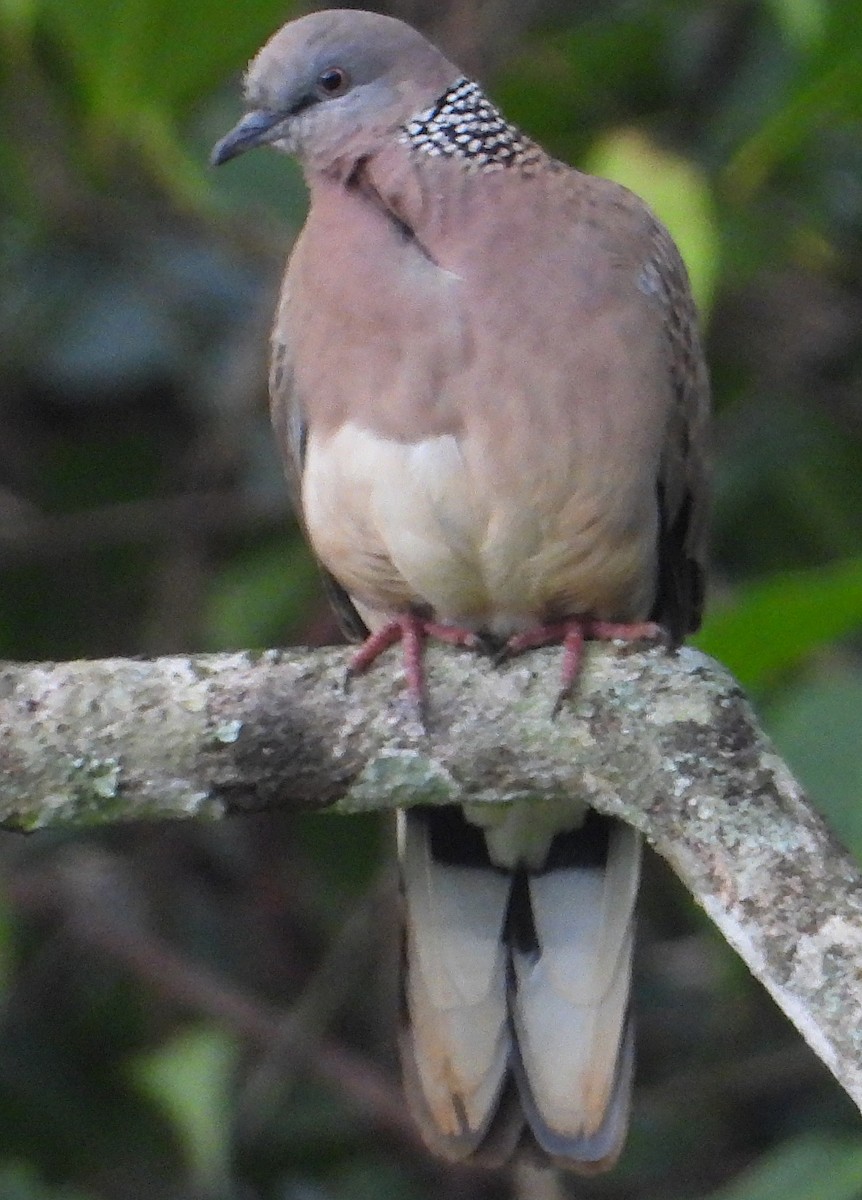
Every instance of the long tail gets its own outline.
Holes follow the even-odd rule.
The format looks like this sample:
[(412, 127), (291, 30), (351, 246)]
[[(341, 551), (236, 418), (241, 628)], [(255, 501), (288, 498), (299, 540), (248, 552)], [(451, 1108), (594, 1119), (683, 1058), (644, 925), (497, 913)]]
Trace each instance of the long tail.
[(633, 1059), (628, 1010), (634, 908), (640, 865), (641, 838), (630, 828), (590, 811), (580, 828), (555, 835), (541, 870), (503, 870), (491, 861), (483, 832), (454, 809), (417, 808), (399, 814), (399, 836), (405, 909), (404, 1024), (400, 1042), (408, 1102), (430, 1147), (447, 1158), (499, 1164), (536, 1146), (558, 1165), (590, 1174), (610, 1167), (618, 1156), (627, 1130)]

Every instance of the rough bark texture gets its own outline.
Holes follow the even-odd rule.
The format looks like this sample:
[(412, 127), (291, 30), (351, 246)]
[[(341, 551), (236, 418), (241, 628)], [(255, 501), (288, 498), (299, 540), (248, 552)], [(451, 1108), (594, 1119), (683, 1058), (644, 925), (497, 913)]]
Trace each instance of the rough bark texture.
[(764, 736), (738, 687), (724, 670), (697, 652), (624, 651), (591, 646), (577, 696), (556, 720), (550, 720), (559, 663), (553, 651), (538, 652), (497, 669), (474, 655), (431, 649), (427, 657), (431, 711), (427, 735), (414, 726), (402, 702), (400, 676), (381, 665), (343, 691), (344, 650), (300, 651), (0, 667), (0, 825), (16, 830), (161, 817), (212, 817), (264, 808), (329, 809), (345, 813), (419, 803), (546, 802), (578, 791), (596, 808), (636, 825), (674, 870), (861, 1108), (862, 1094), (862, 882), (859, 871), (822, 822)]

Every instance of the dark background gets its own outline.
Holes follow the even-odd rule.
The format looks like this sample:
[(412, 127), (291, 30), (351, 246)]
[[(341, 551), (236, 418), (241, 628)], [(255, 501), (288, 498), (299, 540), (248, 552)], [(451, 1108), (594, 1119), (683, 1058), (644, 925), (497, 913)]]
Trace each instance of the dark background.
[[(213, 173), (205, 166), (209, 146), (240, 114), (238, 71), (267, 35), (299, 9), (277, 0), (1, 0), (0, 18), (0, 656), (23, 660), (323, 642), (336, 636), (288, 508), (265, 408), (266, 335), (281, 265), (304, 212), (304, 190), (295, 164), (263, 152)], [(648, 197), (681, 242), (703, 311), (716, 397), (716, 501), (710, 618), (699, 642), (739, 674), (781, 749), (847, 843), (862, 850), (862, 20), (858, 0), (555, 2), (551, 0), (403, 0), (386, 9), (419, 25), (484, 82), (509, 116), (567, 161), (619, 177)], [(388, 829), (368, 818), (291, 819), (275, 815), (214, 825), (152, 826), (0, 839), (5, 885), (0, 921), (0, 1199), (17, 1200), (315, 1200), (528, 1195), (503, 1176), (438, 1168), (415, 1146), (403, 1117), (393, 1057), (393, 912)], [(834, 1200), (862, 1195), (862, 1143), (854, 1108), (660, 863), (650, 861), (642, 906), (638, 969), (639, 1077), (630, 1143), (614, 1174), (568, 1185), (573, 1197)], [(311, 1067), (289, 1060), (294, 1042), (313, 1049)]]

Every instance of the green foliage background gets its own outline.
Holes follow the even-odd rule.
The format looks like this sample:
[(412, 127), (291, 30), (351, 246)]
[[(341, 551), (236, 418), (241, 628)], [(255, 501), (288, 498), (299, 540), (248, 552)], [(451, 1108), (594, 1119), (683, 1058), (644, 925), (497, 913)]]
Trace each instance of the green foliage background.
[[(211, 174), (206, 151), (239, 114), (237, 71), (275, 26), (301, 10), (281, 0), (0, 0), (0, 656), (29, 659), (213, 649), (333, 638), (312, 566), (290, 519), (266, 420), (265, 333), (282, 262), (305, 208), (296, 167), (265, 153)], [(510, 116), (567, 161), (619, 178), (647, 197), (681, 242), (704, 315), (717, 403), (713, 607), (698, 643), (738, 673), (786, 757), (850, 847), (862, 855), (862, 18), (859, 0), (613, 0), (591, 3), (402, 0), (387, 10), (420, 24), (486, 84)], [(354, 1049), (398, 1098), (392, 1052), (391, 892), (374, 885), (386, 840), (373, 821), (287, 821), (273, 816), (216, 828), (142, 828), (1, 842), (7, 891), (0, 920), (0, 1196), (14, 1200), (512, 1196), (513, 1183), (501, 1176), (446, 1171), (274, 1047), (253, 1043), (225, 996), (278, 1013), (306, 1013), (291, 1035)], [(572, 1196), (835, 1200), (862, 1195), (858, 1114), (658, 863), (651, 865), (644, 901), (638, 986), (640, 1061), (631, 1143), (614, 1175), (570, 1186)]]

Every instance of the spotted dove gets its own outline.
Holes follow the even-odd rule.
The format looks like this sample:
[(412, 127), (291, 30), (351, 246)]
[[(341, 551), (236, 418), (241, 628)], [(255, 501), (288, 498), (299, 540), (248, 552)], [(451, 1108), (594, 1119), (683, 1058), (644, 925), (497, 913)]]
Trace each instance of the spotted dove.
[[(660, 625), (672, 645), (698, 625), (703, 598), (707, 379), (686, 272), (670, 234), (632, 192), (558, 163), (505, 119), (481, 90), (416, 31), (395, 19), (352, 9), (303, 16), (277, 32), (252, 62), (246, 78), (247, 113), (212, 152), (216, 165), (264, 143), (299, 158), (310, 193), (310, 213), (289, 261), (272, 335), (271, 410), (295, 504), (347, 632), (367, 639), (353, 665), (362, 670), (387, 644), (403, 639), (409, 686), (419, 696), (421, 640), (428, 635), (468, 644), (495, 641), (513, 653), (551, 640), (564, 642), (563, 693), (574, 683), (584, 637), (639, 637)], [(409, 1102), (429, 1146), (448, 1158), (496, 1163), (536, 1153), (586, 1174), (609, 1167), (620, 1153), (628, 1121), (633, 1059), (628, 999), (640, 842), (634, 831), (588, 810), (575, 795), (567, 802), (515, 805), (511, 811), (416, 807), (398, 815), (406, 922), (402, 1067)]]

